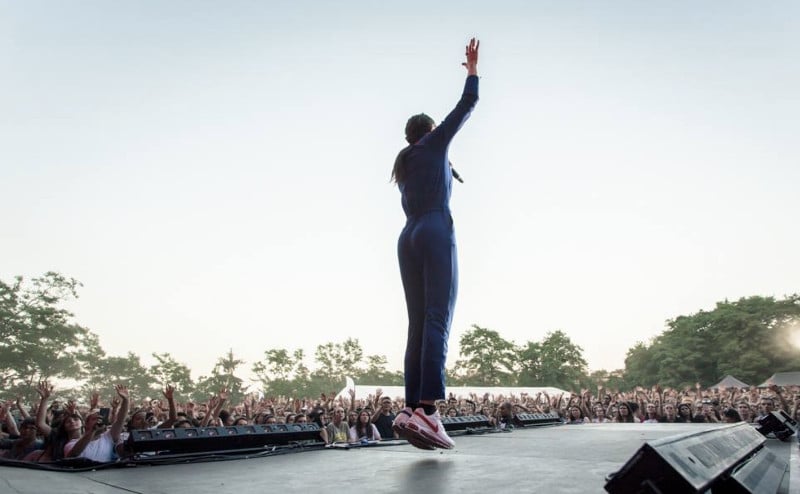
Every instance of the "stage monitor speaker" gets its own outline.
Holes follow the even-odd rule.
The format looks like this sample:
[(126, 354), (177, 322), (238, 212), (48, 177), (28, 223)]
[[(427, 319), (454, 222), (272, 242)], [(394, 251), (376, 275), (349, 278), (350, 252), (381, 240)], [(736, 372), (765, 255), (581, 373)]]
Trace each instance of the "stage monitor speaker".
[(441, 417), (442, 423), (446, 431), (461, 431), (471, 429), (486, 429), (491, 427), (489, 418), (483, 415), (469, 415), (471, 416)]
[(319, 428), (316, 424), (268, 424), (264, 425), (249, 425), (218, 427), (197, 427), (166, 429), (138, 429), (131, 432), (127, 442), (133, 452), (169, 452), (174, 453), (197, 452), (263, 448), (267, 446), (284, 445), (300, 441), (320, 441)]
[(774, 411), (762, 418), (758, 420), (759, 426), (757, 430), (761, 433), (766, 436), (771, 433), (775, 437), (784, 441), (789, 439), (789, 437), (797, 432), (798, 423), (789, 415), (782, 410)]
[(515, 415), (514, 425), (522, 427), (551, 425), (563, 423), (557, 413), (521, 413)]
[(774, 453), (766, 448), (762, 448), (744, 463), (736, 468), (731, 476), (721, 483), (719, 487), (715, 485), (712, 490), (715, 494), (719, 492), (727, 494), (774, 494), (779, 492), (784, 476), (788, 470), (788, 464)]
[(614, 494), (659, 493), (697, 493), (706, 491), (716, 482), (722, 481), (736, 466), (762, 447), (766, 439), (751, 426), (743, 422), (721, 427), (669, 437), (645, 443), (605, 485), (606, 492)]

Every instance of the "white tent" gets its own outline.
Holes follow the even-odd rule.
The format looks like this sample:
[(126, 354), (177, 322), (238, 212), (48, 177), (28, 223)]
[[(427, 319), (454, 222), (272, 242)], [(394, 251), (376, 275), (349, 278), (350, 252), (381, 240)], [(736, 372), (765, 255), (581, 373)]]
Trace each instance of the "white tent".
[[(563, 393), (565, 396), (569, 396), (570, 392), (554, 387), (447, 387), (445, 391), (448, 397), (451, 393), (457, 398), (468, 398), (472, 392), (482, 398), (487, 392), (493, 400), (500, 396), (508, 397), (512, 394), (518, 398), (522, 393), (535, 397), (540, 392), (548, 394), (551, 397), (558, 396)], [(404, 386), (385, 386), (373, 384), (355, 384), (352, 378), (346, 377), (346, 385), (339, 393), (336, 397), (343, 396), (349, 398), (349, 390), (355, 389), (356, 395), (356, 399), (367, 399), (370, 395), (374, 396), (378, 388), (381, 389), (383, 396), (387, 396), (393, 399), (404, 398), (405, 394), (405, 390)]]
[(716, 384), (710, 387), (715, 388), (723, 389), (732, 388), (749, 388), (749, 385), (730, 375), (726, 375), (723, 379)]
[(780, 386), (795, 386), (800, 385), (800, 372), (797, 371), (793, 372), (779, 372), (774, 374), (764, 382), (757, 387), (766, 387), (773, 384)]

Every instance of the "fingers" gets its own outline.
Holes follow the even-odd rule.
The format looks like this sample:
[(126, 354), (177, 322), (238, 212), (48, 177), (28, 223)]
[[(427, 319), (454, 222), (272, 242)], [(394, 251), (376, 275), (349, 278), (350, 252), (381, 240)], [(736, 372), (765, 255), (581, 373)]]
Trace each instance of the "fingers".
[(479, 49), (480, 43), (481, 42), (474, 37), (470, 39), (469, 43), (466, 47), (466, 53), (464, 53), (468, 56), (471, 54), (477, 53)]

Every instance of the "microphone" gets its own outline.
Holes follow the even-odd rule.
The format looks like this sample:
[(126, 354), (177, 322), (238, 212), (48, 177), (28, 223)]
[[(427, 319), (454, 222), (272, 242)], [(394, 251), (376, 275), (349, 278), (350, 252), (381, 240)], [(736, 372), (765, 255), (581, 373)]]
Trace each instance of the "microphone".
[(451, 165), (451, 169), (452, 177), (461, 183), (464, 183), (464, 181), (458, 173), (452, 166), (452, 163)]

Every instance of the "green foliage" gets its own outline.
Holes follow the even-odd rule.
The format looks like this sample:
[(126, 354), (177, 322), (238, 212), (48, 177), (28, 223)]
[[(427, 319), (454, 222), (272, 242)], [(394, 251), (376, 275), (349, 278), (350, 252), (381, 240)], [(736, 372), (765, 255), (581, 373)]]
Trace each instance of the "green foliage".
[(89, 331), (73, 322), (73, 314), (61, 307), (64, 302), (77, 298), (77, 289), (81, 283), (56, 273), (49, 272), (26, 285), (22, 277), (16, 277), (14, 282), (10, 284), (0, 281), (0, 381), (5, 389), (15, 392), (29, 391), (38, 380), (54, 378), (81, 379), (85, 375), (80, 363), (87, 358), (88, 349), (94, 341)]
[(495, 331), (472, 324), (471, 329), (464, 333), (460, 340), (461, 354), (463, 358), (458, 360), (455, 367), (457, 373), (463, 376), (465, 380), (476, 386), (496, 386), (503, 385), (513, 379), (515, 357), (516, 359), (514, 344), (504, 339)]
[(232, 403), (241, 403), (246, 393), (246, 389), (242, 379), (235, 375), (237, 368), (244, 364), (244, 361), (235, 357), (231, 348), (226, 354), (218, 359), (212, 371), (210, 376), (201, 376), (195, 386), (192, 394), (193, 400), (201, 402), (206, 401), (213, 395), (219, 394), (221, 390), (226, 389), (229, 396), (228, 400)]
[(536, 386), (542, 385), (542, 364), (541, 359), (542, 355), (540, 343), (528, 341), (525, 345), (517, 349), (518, 375), (517, 385), (525, 387)]
[(388, 362), (386, 357), (382, 355), (368, 355), (366, 358), (367, 367), (354, 376), (355, 381), (361, 383), (388, 385), (403, 385), (404, 381), (403, 373), (398, 371), (392, 372), (387, 369)]
[(524, 347), (518, 350), (517, 356), (520, 367), (519, 385), (526, 386), (553, 386), (571, 390), (578, 390), (585, 379), (587, 372), (587, 363), (583, 356), (583, 349), (572, 342), (570, 338), (560, 329), (546, 334), (545, 338), (539, 343), (528, 342)]
[(309, 382), (309, 371), (303, 362), (304, 358), (304, 353), (302, 349), (297, 349), (291, 355), (286, 349), (271, 349), (264, 352), (265, 360), (257, 362), (252, 366), (252, 370), (261, 384), (263, 393), (268, 396), (299, 396), (304, 395)]
[(169, 353), (153, 353), (152, 356), (157, 362), (148, 369), (150, 374), (158, 384), (162, 390), (169, 384), (175, 388), (175, 397), (176, 401), (183, 401), (191, 393), (193, 386), (193, 382), (191, 376), (191, 372), (188, 366), (175, 360)]
[(364, 352), (358, 340), (350, 338), (340, 343), (331, 342), (319, 345), (315, 352), (316, 372), (310, 373), (304, 362), (304, 352), (298, 349), (291, 354), (286, 349), (270, 349), (265, 352), (263, 361), (257, 362), (251, 367), (262, 387), (263, 393), (269, 396), (316, 396), (322, 393), (330, 394), (340, 391), (347, 376), (351, 377), (358, 383), (370, 383), (388, 385), (399, 385), (403, 383), (403, 373), (386, 370), (387, 361), (385, 356), (377, 355), (364, 356)]
[(793, 295), (777, 301), (772, 297), (751, 297), (732, 302), (726, 301), (718, 303), (714, 310), (668, 320), (668, 328), (648, 345), (641, 343), (628, 351), (625, 380), (628, 384), (648, 386), (655, 383), (676, 387), (693, 386), (696, 382), (703, 386), (711, 385), (726, 374), (731, 374), (746, 382), (758, 384), (776, 372), (800, 369), (800, 350), (790, 342), (800, 331), (800, 296)]
[(651, 347), (642, 342), (637, 342), (634, 346), (627, 351), (625, 362), (625, 381), (633, 386), (639, 386), (648, 387), (652, 385), (657, 378), (658, 367), (658, 363), (654, 356), (654, 352)]
[[(779, 300), (769, 297), (753, 297), (718, 303), (713, 310), (678, 316), (668, 322), (668, 329), (648, 342), (638, 342), (626, 354), (624, 371), (598, 371), (588, 375), (582, 348), (571, 341), (564, 331), (549, 332), (541, 341), (528, 341), (519, 347), (501, 337), (499, 332), (473, 325), (460, 339), (461, 353), (453, 368), (445, 370), (449, 386), (554, 386), (573, 390), (602, 386), (611, 390), (658, 384), (671, 387), (708, 386), (728, 373), (750, 383), (760, 383), (773, 373), (800, 369), (800, 294)], [(247, 388), (237, 373), (244, 363), (230, 351), (218, 359), (211, 373), (193, 383), (189, 368), (166, 353), (152, 353), (156, 363), (147, 368), (132, 351), (124, 356), (108, 356), (95, 334), (72, 321), (74, 316), (62, 306), (77, 297), (78, 281), (50, 272), (28, 282), (17, 276), (11, 284), (0, 280), (0, 386), (12, 396), (19, 393), (31, 401), (34, 383), (46, 379), (64, 379), (77, 382), (82, 394), (96, 389), (105, 394), (113, 383), (126, 384), (135, 398), (158, 397), (166, 383), (175, 386), (179, 402), (188, 397), (201, 402), (227, 388), (232, 403), (240, 403)], [(340, 391), (347, 375), (364, 384), (402, 385), (403, 373), (388, 370), (386, 356), (365, 354), (358, 340), (350, 337), (342, 343), (324, 343), (315, 348), (315, 371), (306, 367), (303, 350), (267, 349), (263, 360), (251, 366), (265, 395), (310, 396)]]
[(629, 389), (632, 387), (627, 385), (624, 379), (624, 369), (618, 369), (613, 371), (601, 370), (594, 371), (588, 375), (582, 383), (582, 388), (593, 390), (601, 387), (610, 391), (617, 391)]
[(109, 388), (113, 384), (123, 384), (128, 386), (132, 402), (150, 397), (160, 397), (160, 391), (155, 384), (155, 380), (146, 367), (141, 363), (140, 357), (130, 351), (126, 356), (105, 356), (97, 360), (87, 381), (94, 389), (102, 390)]
[(363, 352), (358, 339), (349, 338), (342, 343), (328, 343), (318, 346), (315, 352), (315, 360), (319, 366), (316, 371), (312, 373), (312, 384), (321, 392), (339, 391), (342, 387), (346, 376), (358, 376), (361, 371), (361, 364), (363, 357)]

